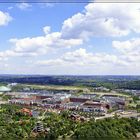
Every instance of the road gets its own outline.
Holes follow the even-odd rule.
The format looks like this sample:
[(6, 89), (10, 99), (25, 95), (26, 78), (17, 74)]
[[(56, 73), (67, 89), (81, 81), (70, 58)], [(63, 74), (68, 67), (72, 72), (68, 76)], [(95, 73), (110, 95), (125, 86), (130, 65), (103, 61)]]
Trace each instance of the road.
[[(118, 118), (132, 118), (130, 117), (138, 118), (139, 121), (140, 117), (140, 113), (133, 112), (131, 113), (132, 112), (124, 114), (118, 113), (116, 114), (120, 117)], [(106, 114), (105, 116), (97, 117), (95, 117), (95, 121), (98, 120), (108, 118), (114, 117), (114, 113), (109, 113), (111, 114)]]

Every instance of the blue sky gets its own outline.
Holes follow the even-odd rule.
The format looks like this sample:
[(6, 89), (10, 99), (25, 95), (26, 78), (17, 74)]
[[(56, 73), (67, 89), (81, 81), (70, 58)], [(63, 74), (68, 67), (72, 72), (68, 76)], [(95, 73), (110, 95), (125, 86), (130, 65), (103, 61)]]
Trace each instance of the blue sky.
[(44, 4), (20, 3), (15, 4), (0, 4), (0, 74), (47, 74), (45, 75), (53, 74), (58, 75), (69, 74), (76, 75), (74, 74), (85, 75), (107, 75), (111, 74), (118, 75), (140, 75), (140, 37), (139, 39), (140, 31), (140, 4), (132, 4), (122, 3), (118, 4), (108, 3), (91, 3), (75, 4), (77, 3), (69, 4), (64, 3), (58, 4), (52, 4), (48, 3)]
[[(35, 36), (42, 35), (43, 32), (42, 27), (47, 26), (45, 25), (52, 26), (52, 31), (59, 31), (61, 28), (63, 21), (68, 18), (80, 11), (82, 11), (85, 5), (85, 4), (76, 4), (68, 4), (64, 3), (66, 4), (50, 4), (53, 6), (48, 6), (44, 4), (32, 4), (32, 6), (28, 8), (22, 9), (24, 10), (20, 9), (17, 5), (19, 4), (0, 4), (0, 9), (1, 11), (10, 13), (13, 19), (11, 23), (7, 26), (0, 28), (0, 33), (1, 39), (0, 43), (5, 44), (6, 41), (10, 38), (18, 37), (19, 38), (23, 38), (27, 36), (33, 37)], [(13, 8), (11, 9), (7, 9), (11, 7)]]

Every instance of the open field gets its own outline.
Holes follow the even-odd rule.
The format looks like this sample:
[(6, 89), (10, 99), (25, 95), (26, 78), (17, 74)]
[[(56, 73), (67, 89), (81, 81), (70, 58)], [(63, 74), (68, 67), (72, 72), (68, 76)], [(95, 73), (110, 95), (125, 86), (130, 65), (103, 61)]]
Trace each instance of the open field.
[(114, 95), (126, 97), (131, 97), (131, 95), (127, 94), (125, 94), (117, 92), (96, 92), (98, 91), (94, 92), (90, 91), (91, 90), (87, 87), (86, 89), (86, 87), (70, 86), (55, 85), (43, 85), (29, 84), (18, 84), (17, 87), (20, 88), (29, 88), (33, 89), (48, 90), (57, 90), (59, 91), (64, 90), (68, 91), (66, 90), (76, 91), (83, 94), (84, 93), (94, 93), (100, 96), (100, 97), (104, 95)]
[(36, 89), (50, 90), (80, 90), (87, 91), (88, 89), (89, 88), (74, 86), (68, 86), (54, 85), (38, 85), (32, 84), (34, 85), (28, 84), (19, 84), (22, 86)]
[(126, 97), (130, 97), (132, 95), (127, 95), (122, 93), (112, 92), (96, 92), (94, 93), (100, 96), (107, 95), (114, 95)]

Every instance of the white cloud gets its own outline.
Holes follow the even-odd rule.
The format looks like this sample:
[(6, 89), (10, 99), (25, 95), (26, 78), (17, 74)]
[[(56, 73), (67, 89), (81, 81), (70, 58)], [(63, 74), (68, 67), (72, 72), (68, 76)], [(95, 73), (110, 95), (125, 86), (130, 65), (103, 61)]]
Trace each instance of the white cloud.
[(45, 26), (43, 29), (43, 30), (45, 34), (49, 34), (51, 30), (51, 27), (49, 26)]
[(19, 9), (24, 10), (26, 10), (32, 7), (32, 5), (27, 3), (20, 3), (16, 5)]
[(61, 37), (61, 33), (57, 32), (52, 32), (54, 33), (47, 34), (44, 36), (40, 36), (32, 38), (27, 37), (29, 38), (18, 39), (14, 38), (16, 39), (10, 39), (10, 43), (11, 41), (14, 45), (15, 46), (14, 51), (17, 53), (30, 53), (33, 52), (31, 53), (43, 54), (41, 53), (45, 54), (47, 53), (49, 49), (57, 49), (67, 47), (71, 47), (75, 46), (80, 45), (83, 43), (81, 39), (64, 39)]
[[(85, 43), (85, 39), (90, 39), (90, 37), (99, 36), (104, 37), (102, 36), (114, 37), (127, 35), (132, 31), (138, 32), (140, 31), (135, 29), (139, 26), (140, 26), (140, 21), (139, 23), (140, 16), (138, 8), (140, 7), (140, 5), (138, 4), (131, 4), (133, 5), (127, 4), (111, 4), (109, 3), (105, 4), (94, 3), (86, 5), (84, 12), (76, 14), (63, 22), (62, 30), (59, 32), (50, 32), (51, 28), (48, 26), (44, 27), (43, 30), (45, 34), (44, 36), (39, 36), (31, 38), (31, 37), (22, 38), (22, 39), (15, 38), (9, 40), (14, 44), (15, 48), (12, 50), (17, 53), (26, 53), (30, 54), (34, 53), (39, 54), (46, 54), (50, 48), (52, 49), (56, 48), (60, 48), (77, 46), (83, 44), (84, 41)], [(127, 8), (130, 10), (125, 10)], [(118, 13), (118, 9), (120, 9), (119, 11)]]
[(114, 48), (116, 49), (120, 52), (126, 54), (126, 53), (130, 53), (134, 52), (132, 53), (136, 52), (140, 53), (140, 38), (135, 38), (125, 41), (113, 41), (113, 43), (112, 43)]
[(37, 67), (41, 68), (40, 72), (45, 73), (46, 71), (50, 73), (51, 74), (90, 74), (88, 75), (95, 74), (138, 74), (139, 72), (140, 65), (138, 61), (135, 64), (133, 63), (128, 62), (126, 58), (124, 57), (123, 59), (123, 55), (110, 54), (106, 53), (95, 53), (87, 52), (87, 50), (81, 48), (74, 51), (71, 51), (66, 53), (61, 56), (54, 59), (41, 60), (34, 62), (34, 66)]
[(80, 66), (84, 67), (89, 66), (93, 66), (98, 67), (98, 65), (106, 66), (107, 65), (113, 65), (111, 66), (115, 65), (122, 66), (127, 66), (128, 64), (125, 60), (121, 60), (118, 56), (110, 54), (104, 53), (94, 53), (96, 54), (88, 52), (85, 49), (81, 48), (80, 49), (70, 52), (68, 52), (63, 55), (59, 58), (56, 59), (46, 60), (39, 61), (35, 64), (40, 65), (55, 66), (59, 66), (61, 65), (66, 66), (70, 65), (75, 66)]
[(47, 66), (57, 66), (55, 65), (59, 66), (57, 65), (63, 65), (64, 63), (64, 61), (60, 59), (51, 60), (53, 59), (49, 60), (44, 60), (40, 61), (42, 60), (36, 62), (36, 65)]
[(140, 38), (135, 38), (125, 41), (114, 41), (112, 42), (112, 46), (116, 49), (122, 54), (120, 54), (123, 60), (124, 58), (127, 62), (132, 63), (136, 65), (140, 65), (139, 61), (140, 63)]
[(0, 11), (0, 26), (7, 25), (12, 19), (12, 18), (9, 14), (9, 13), (4, 12)]
[(18, 52), (18, 53), (13, 50), (5, 50), (7, 51), (0, 52), (0, 60), (5, 60), (3, 61), (7, 60), (12, 57), (22, 57), (35, 56), (38, 54), (34, 52), (27, 52), (29, 53), (22, 52)]
[[(134, 69), (139, 73), (140, 65), (140, 38), (135, 38), (128, 40), (122, 41), (116, 41), (116, 36), (117, 37), (122, 40), (124, 36), (138, 34), (140, 33), (140, 15), (140, 4), (114, 4), (108, 3), (104, 4), (98, 3), (93, 4), (88, 4), (85, 8), (83, 12), (75, 14), (70, 18), (64, 21), (60, 32), (52, 32), (50, 26), (45, 26), (43, 29), (45, 35), (33, 37), (19, 38), (13, 38), (9, 40), (13, 45), (11, 49), (1, 52), (0, 53), (0, 61), (6, 60), (10, 57), (17, 57), (36, 56), (37, 59), (31, 58), (30, 61), (26, 60), (26, 62), (30, 63), (34, 63), (34, 67), (38, 68), (37, 70), (40, 72), (38, 65), (44, 66), (44, 72), (46, 72), (45, 67), (51, 71), (57, 74), (57, 70), (62, 71), (62, 73), (67, 72), (71, 73), (72, 72), (76, 73), (76, 71), (84, 74), (89, 73), (93, 74), (100, 73), (104, 74), (108, 73), (110, 74), (117, 73), (122, 74), (126, 72), (133, 73)], [(113, 37), (115, 37), (115, 41), (112, 42), (112, 47), (116, 52), (112, 54), (105, 52), (88, 52), (85, 47), (88, 40), (89, 40), (95, 37), (102, 37), (100, 38), (108, 37), (111, 41)], [(63, 48), (69, 48), (81, 45), (85, 44), (82, 48), (71, 51), (70, 48), (68, 52), (63, 51)], [(62, 54), (58, 54), (57, 49), (62, 49)], [(55, 49), (56, 53), (56, 56), (50, 56)], [(92, 45), (94, 49), (94, 44), (92, 44)], [(44, 55), (43, 58), (40, 56)], [(92, 50), (92, 48), (89, 49)]]
[(62, 48), (70, 48), (74, 46), (81, 45), (83, 43), (81, 39), (63, 39), (60, 32), (54, 32), (46, 34), (50, 31), (50, 30), (47, 25), (44, 30), (45, 30), (46, 33), (45, 36), (40, 36), (32, 38), (29, 37), (21, 39), (14, 38), (9, 40), (12, 44), (13, 42), (14, 47), (8, 50), (0, 52), (0, 57), (17, 57), (17, 56), (21, 57), (30, 56), (34, 56), (43, 55), (47, 53), (51, 50), (56, 49), (56, 50)]
[(128, 35), (131, 31), (132, 32), (140, 33), (140, 20), (137, 19), (140, 19), (140, 4), (136, 4), (118, 3), (113, 3), (115, 4), (109, 3), (91, 3), (86, 6), (84, 12), (75, 14), (75, 15), (68, 19), (64, 21), (62, 28), (62, 33), (63, 37), (69, 38), (73, 37), (77, 38), (81, 38), (88, 39), (89, 37), (93, 37), (97, 36), (102, 37), (104, 36), (109, 37), (119, 37)]
[(12, 6), (8, 7), (8, 10), (10, 10), (14, 8), (15, 7)]

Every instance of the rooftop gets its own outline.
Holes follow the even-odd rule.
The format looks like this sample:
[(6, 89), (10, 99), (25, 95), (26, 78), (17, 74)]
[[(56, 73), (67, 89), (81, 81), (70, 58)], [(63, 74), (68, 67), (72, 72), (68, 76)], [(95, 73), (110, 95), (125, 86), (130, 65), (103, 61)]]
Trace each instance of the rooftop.
[(0, 92), (6, 92), (11, 91), (11, 89), (5, 86), (1, 86), (0, 88)]

